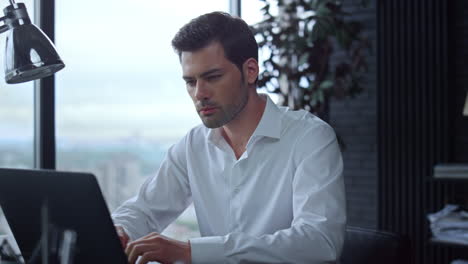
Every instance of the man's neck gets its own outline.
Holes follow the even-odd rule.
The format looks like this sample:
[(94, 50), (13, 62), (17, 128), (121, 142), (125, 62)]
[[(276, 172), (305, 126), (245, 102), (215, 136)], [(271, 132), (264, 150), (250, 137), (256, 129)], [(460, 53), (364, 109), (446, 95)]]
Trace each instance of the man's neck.
[(225, 139), (228, 143), (233, 149), (238, 159), (245, 150), (247, 143), (257, 127), (260, 121), (266, 106), (266, 99), (254, 92), (250, 96), (249, 100), (244, 109), (239, 113), (237, 117), (222, 127), (222, 134)]

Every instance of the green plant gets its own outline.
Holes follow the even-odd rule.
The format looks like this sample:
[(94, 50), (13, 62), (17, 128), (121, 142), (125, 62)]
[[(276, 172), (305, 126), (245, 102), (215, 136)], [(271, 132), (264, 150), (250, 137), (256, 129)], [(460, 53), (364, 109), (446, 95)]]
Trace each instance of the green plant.
[[(320, 0), (259, 0), (266, 4), (262, 9), (264, 20), (252, 26), (260, 48), (266, 50), (267, 58), (263, 63), (264, 71), (260, 73), (258, 83), (259, 87), (266, 87), (268, 91), (281, 95), (282, 105), (286, 105), (294, 109), (306, 109), (322, 117), (328, 113), (328, 101), (331, 96), (341, 98), (355, 95), (362, 91), (362, 77), (367, 68), (364, 51), (370, 47), (368, 40), (361, 35), (363, 25), (356, 21), (350, 20), (350, 14), (343, 11), (342, 6), (342, 1)], [(335, 41), (346, 54), (346, 58), (341, 58), (334, 68), (330, 70), (330, 60), (334, 53), (333, 49)], [(271, 7), (276, 4), (278, 14), (273, 14)], [(361, 5), (366, 5), (366, 1), (362, 1)]]

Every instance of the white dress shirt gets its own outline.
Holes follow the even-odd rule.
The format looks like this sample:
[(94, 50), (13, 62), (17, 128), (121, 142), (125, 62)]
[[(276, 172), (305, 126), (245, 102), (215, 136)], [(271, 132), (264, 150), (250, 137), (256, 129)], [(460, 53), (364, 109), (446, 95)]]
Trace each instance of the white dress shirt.
[(344, 185), (342, 175), (343, 165), (341, 155), (333, 129), (324, 122), (306, 111), (293, 111), (277, 106), (267, 97), (267, 103), (260, 122), (250, 139), (242, 156), (237, 160), (234, 152), (222, 136), (219, 129), (209, 129), (202, 125), (195, 127), (179, 142), (170, 148), (156, 175), (143, 184), (137, 196), (126, 202), (112, 214), (114, 222), (124, 227), (133, 240), (153, 232), (160, 232), (181, 214), (188, 205), (193, 201), (202, 237), (190, 239), (192, 263), (319, 263), (332, 262), (338, 259), (342, 249), (346, 218)]

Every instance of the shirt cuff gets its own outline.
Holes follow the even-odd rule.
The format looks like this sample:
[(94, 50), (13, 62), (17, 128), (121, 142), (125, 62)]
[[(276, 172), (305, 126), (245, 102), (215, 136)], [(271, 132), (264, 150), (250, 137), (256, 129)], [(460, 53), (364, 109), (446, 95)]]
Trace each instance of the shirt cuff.
[(195, 238), (190, 239), (192, 264), (199, 264), (205, 263), (203, 264), (216, 263), (224, 263), (225, 259), (224, 258), (224, 238), (221, 236), (213, 236), (209, 237), (205, 237)]

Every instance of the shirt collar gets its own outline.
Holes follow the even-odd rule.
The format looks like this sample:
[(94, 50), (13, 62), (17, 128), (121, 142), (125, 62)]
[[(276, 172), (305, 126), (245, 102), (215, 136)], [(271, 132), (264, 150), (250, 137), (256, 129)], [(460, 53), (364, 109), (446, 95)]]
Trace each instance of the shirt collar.
[(263, 136), (268, 137), (275, 138), (279, 139), (281, 134), (281, 116), (282, 112), (278, 106), (272, 101), (268, 95), (262, 95), (267, 100), (264, 112), (260, 121), (257, 127), (252, 136), (252, 137), (257, 136)]
[[(275, 138), (279, 139), (281, 134), (281, 116), (282, 112), (280, 108), (271, 100), (269, 96), (265, 94), (260, 96), (266, 98), (266, 105), (261, 119), (251, 138), (255, 136), (263, 136), (268, 137)], [(208, 140), (216, 144), (222, 139), (222, 136), (219, 128), (214, 129), (209, 129), (207, 136)]]

